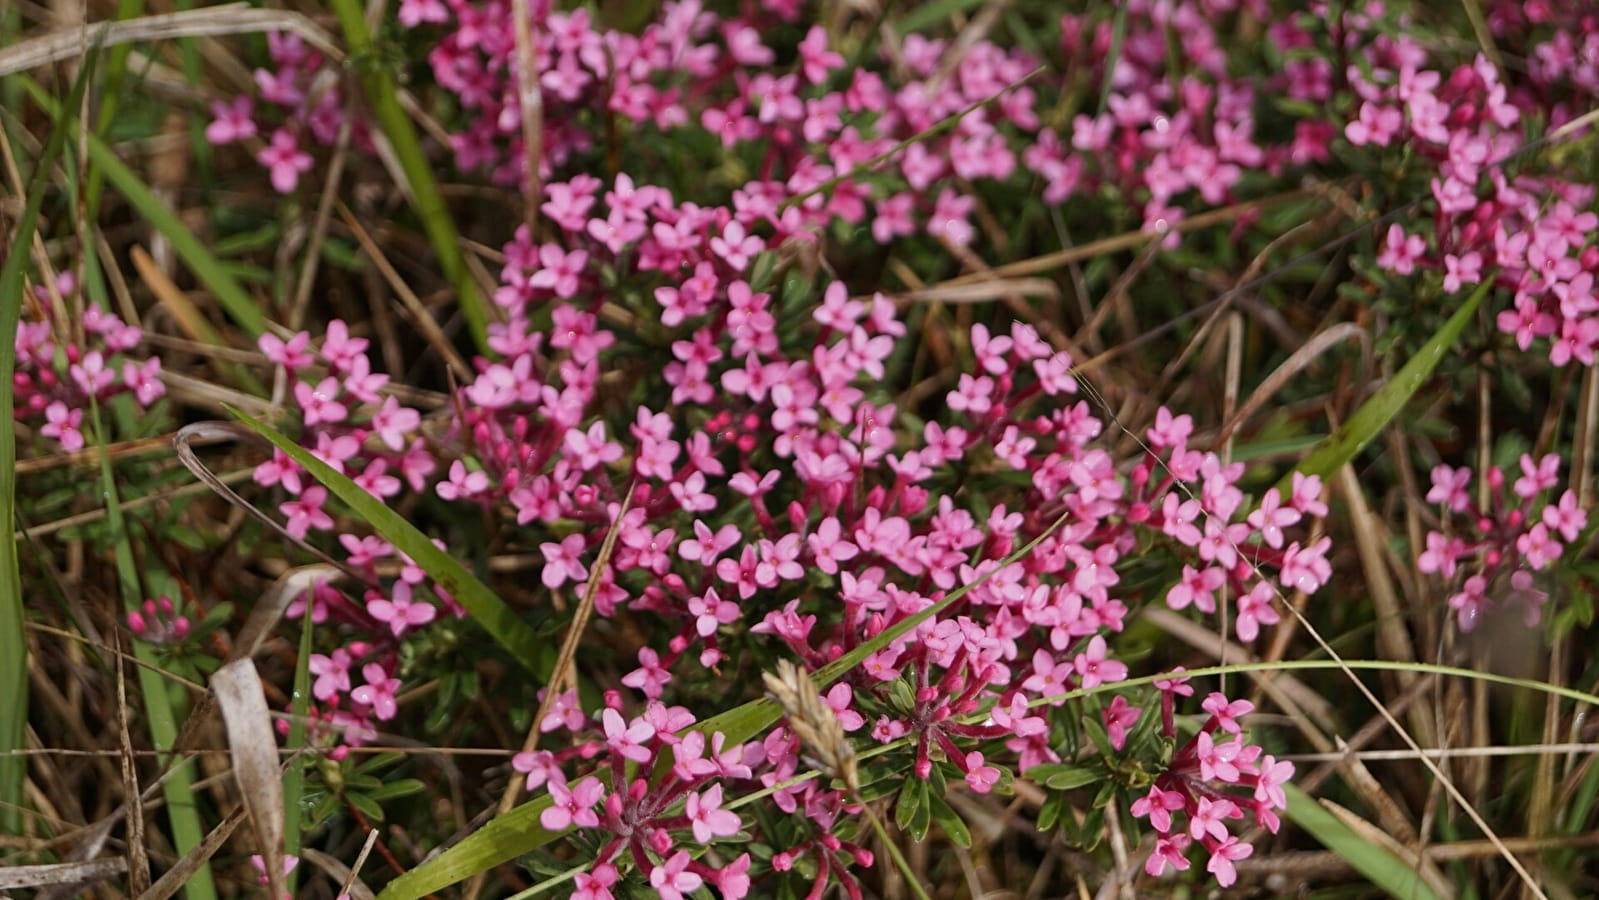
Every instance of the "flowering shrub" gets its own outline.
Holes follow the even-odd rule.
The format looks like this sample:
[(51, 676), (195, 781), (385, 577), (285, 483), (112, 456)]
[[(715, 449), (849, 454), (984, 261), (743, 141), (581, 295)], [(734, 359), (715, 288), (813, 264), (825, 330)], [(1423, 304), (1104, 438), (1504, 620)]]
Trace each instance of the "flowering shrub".
[[(567, 690), (537, 728), (567, 741), (515, 759), (529, 789), (550, 795), (540, 823), (552, 832), (576, 828), (591, 857), (574, 876), (581, 897), (607, 897), (629, 870), (670, 899), (712, 882), (728, 898), (800, 867), (816, 892), (831, 882), (858, 896), (855, 868), (874, 861), (852, 834), (851, 797), (803, 774), (802, 750), (786, 728), (741, 746), (690, 729), (756, 661), (787, 653), (816, 669), (963, 586), (971, 590), (831, 687), (824, 699), (856, 742), (888, 747), (887, 769), (987, 793), (1040, 766), (1099, 765), (1090, 732), (1155, 775), (1147, 795), (1123, 801), (1157, 833), (1149, 871), (1186, 867), (1191, 843), (1224, 886), (1245, 854), (1228, 824), (1246, 815), (1275, 831), (1289, 765), (1262, 755), (1236, 721), (1251, 705), (1212, 694), (1198, 736), (1183, 742), (1174, 698), (1193, 693), (1181, 679), (1162, 689), (1159, 718), (1120, 695), (1110, 705), (1066, 696), (1115, 684), (1129, 673), (1108, 644), (1130, 611), (1116, 590), (1130, 555), (1166, 555), (1181, 572), (1165, 602), (1213, 614), (1230, 601), (1232, 629), (1246, 642), (1279, 619), (1273, 600), (1282, 590), (1314, 592), (1329, 579), (1328, 540), (1299, 537), (1306, 516), (1326, 515), (1317, 479), (1296, 477), (1288, 497), (1270, 489), (1253, 505), (1238, 485), (1245, 468), (1189, 445), (1192, 421), (1163, 409), (1130, 473), (1099, 443), (1104, 424), (1078, 394), (1070, 355), (1024, 322), (960, 334), (971, 355), (925, 418), (892, 402), (914, 350), (902, 310), (884, 294), (853, 295), (843, 280), (778, 279), (787, 241), (818, 243), (831, 228), (862, 223), (875, 196), (874, 241), (913, 234), (911, 214), (938, 179), (1009, 179), (1017, 169), (1005, 131), (1022, 128), (1055, 202), (1088, 177), (1135, 193), (1140, 175), (1172, 151), (1187, 169), (1161, 175), (1156, 212), (1193, 186), (1213, 201), (1261, 151), (1249, 143), (1249, 88), (1232, 87), (1224, 124), (1197, 132), (1190, 112), (1163, 126), (1124, 107), (1092, 129), (1126, 146), (1115, 169), (1085, 174), (1040, 125), (1030, 87), (1009, 88), (1034, 66), (1025, 56), (979, 43), (938, 91), (939, 44), (907, 39), (908, 85), (896, 88), (863, 68), (839, 91), (824, 90), (843, 61), (818, 28), (806, 32), (794, 73), (775, 74), (755, 22), (724, 21), (681, 3), (638, 37), (592, 31), (583, 13), (551, 15), (541, 28), (549, 135), (542, 238), (523, 227), (506, 247), (490, 347), (437, 430), (424, 437), (419, 412), (395, 401), (343, 321), (315, 343), (308, 333), (262, 338), (261, 350), (288, 375), (304, 447), (381, 499), (398, 503), (409, 490), (516, 524), (503, 548), (537, 550), (542, 587), (571, 603), (593, 591), (596, 612), (653, 622), (633, 668), (595, 709)], [(291, 537), (329, 533), (368, 582), (354, 595), (324, 587), (311, 607), (322, 623), (356, 640), (311, 657), (319, 714), (357, 745), (397, 712), (406, 641), (462, 610), (407, 559), (397, 579), (377, 575), (395, 549), (379, 538), (344, 532), (324, 508), (328, 495), (280, 451), (254, 478), (289, 495), (279, 508)], [(704, 127), (734, 151), (759, 150), (763, 176), (731, 191), (731, 205), (698, 202), (628, 175), (554, 177), (586, 143), (602, 95), (612, 112), (663, 130)], [(483, 112), (455, 144), (463, 166), (497, 158), (500, 178), (521, 158), (506, 73), (511, 45), (483, 28), (505, 10), (461, 5), (431, 60), (440, 83)], [(817, 187), (944, 118), (997, 95), (998, 121), (979, 107), (946, 137), (911, 145), (888, 176), (870, 173)], [(971, 194), (944, 188), (922, 229), (956, 246), (973, 241)], [(739, 793), (763, 788), (788, 822), (744, 817), (723, 805)], [(777, 854), (757, 861), (727, 840), (756, 822)], [(619, 529), (616, 554), (602, 567), (596, 550), (609, 527)], [(661, 369), (631, 363), (645, 349), (671, 354)], [(856, 123), (816, 155), (846, 111)], [(1144, 128), (1170, 135), (1145, 158)], [(1158, 68), (1127, 88), (1159, 91)], [(901, 794), (900, 816), (915, 819), (916, 800)], [(702, 79), (683, 91), (651, 79)], [(1190, 106), (1207, 106), (1210, 89), (1196, 85)]]
[[(602, 25), (588, 9), (532, 5), (543, 139), (538, 178), (528, 178), (510, 6), (503, 0), (401, 0), (396, 19), (438, 93), (456, 168), (528, 197), (538, 215), (503, 239), (486, 347), (431, 408), (377, 369), (362, 323), (335, 319), (314, 330), (267, 332), (255, 345), (285, 385), (286, 432), (319, 460), (430, 530), (455, 556), (520, 560), (536, 573), (507, 596), (548, 635), (591, 601), (606, 654), (584, 657), (576, 685), (505, 680), (540, 748), (514, 755), (511, 775), (542, 803), (538, 824), (562, 842), (523, 861), (588, 900), (652, 893), (673, 900), (711, 886), (719, 897), (864, 895), (878, 863), (861, 807), (887, 808), (905, 834), (970, 840), (948, 794), (1009, 792), (1023, 778), (1043, 791), (1036, 823), (1091, 849), (1115, 814), (1151, 879), (1196, 866), (1227, 888), (1253, 850), (1244, 829), (1278, 831), (1294, 766), (1246, 728), (1253, 704), (1173, 671), (1145, 686), (1118, 636), (1151, 603), (1200, 617), (1248, 645), (1334, 577), (1322, 479), (1295, 472), (1276, 488), (1167, 405), (1126, 429), (1089, 400), (1068, 338), (1046, 322), (942, 311), (891, 292), (860, 259), (891, 251), (978, 270), (1030, 240), (1023, 215), (1088, 208), (1181, 252), (1181, 224), (1195, 213), (1341, 166), (1365, 179), (1360, 201), (1382, 214), (1421, 198), (1353, 262), (1407, 340), (1455, 293), (1483, 284), (1499, 289), (1498, 343), (1590, 366), (1599, 344), (1595, 195), (1574, 167), (1516, 165), (1526, 135), (1571, 122), (1593, 95), (1599, 24), (1551, 5), (1488, 4), (1492, 33), (1532, 48), (1525, 72), (1428, 50), (1400, 9), (1314, 7), (1312, 17), (1281, 14), (1262, 1), (1129, 2), (1119, 11), (1050, 13), (1048, 37), (1024, 47), (916, 33), (874, 43), (806, 21), (800, 4), (775, 0), (723, 15), (694, 0), (668, 3), (636, 33)], [(310, 740), (326, 752), (316, 819), (332, 815), (340, 784), (380, 781), (350, 754), (401, 723), (407, 691), (438, 679), (447, 716), (478, 672), (464, 607), (418, 563), (340, 509), (291, 455), (277, 449), (251, 475), (286, 536), (335, 556), (349, 577), (310, 589), (288, 612), (312, 623)], [(1532, 575), (1582, 543), (1588, 516), (1551, 456), (1525, 457), (1512, 487), (1497, 467), (1474, 502), (1469, 469), (1437, 465), (1427, 497), (1443, 514), (1417, 551), (1419, 570), (1447, 582), (1460, 630), (1476, 624), (1500, 578), (1540, 609)], [(215, 102), (207, 138), (247, 144), (277, 194), (316, 187), (317, 147), (375, 145), (329, 62), (291, 36), (271, 35), (254, 94)], [(162, 395), (159, 360), (129, 360), (141, 331), (90, 306), (74, 341), (58, 326), (70, 279), (31, 310), (16, 338), (18, 416), (67, 451), (82, 448), (86, 400), (129, 391), (144, 408)], [(783, 658), (815, 672), (868, 645), (874, 650), (819, 696), (860, 766), (858, 785), (823, 763), (797, 721), (744, 741), (710, 719), (759, 694), (757, 674)], [(128, 627), (150, 642), (183, 642), (190, 625), (164, 597), (128, 615)], [(1253, 28), (1270, 38), (1243, 67), (1226, 36)], [(1229, 242), (1254, 240), (1260, 214), (1242, 213)]]

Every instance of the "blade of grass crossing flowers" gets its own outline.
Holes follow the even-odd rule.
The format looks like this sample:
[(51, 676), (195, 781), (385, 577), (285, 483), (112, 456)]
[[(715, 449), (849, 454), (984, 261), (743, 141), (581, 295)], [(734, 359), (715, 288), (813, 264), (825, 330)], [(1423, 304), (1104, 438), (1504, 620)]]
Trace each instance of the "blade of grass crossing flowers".
[[(537, 818), (552, 802), (546, 793), (494, 819), (462, 841), (395, 879), (380, 894), (378, 900), (416, 900), (537, 849), (560, 836), (542, 828)], [(868, 641), (810, 676), (817, 686), (823, 688), (930, 617), (935, 615), (989, 578), (999, 568), (1022, 559), (1067, 521), (1064, 515), (1029, 543), (1014, 552), (999, 566), (970, 583), (957, 587), (939, 602), (891, 626)], [(762, 697), (708, 719), (692, 727), (706, 733), (723, 732), (729, 746), (746, 741), (777, 722), (782, 710), (771, 698)]]
[[(0, 833), (20, 834), (26, 758), (16, 753), (24, 747), (27, 713), (28, 687), (28, 661), (24, 630), (23, 598), (15, 540), (16, 445), (13, 427), (0, 428), (0, 472), (9, 473), (0, 480)], [(24, 299), (25, 274), (50, 173), (63, 152), (69, 129), (58, 116), (28, 183), (26, 203), (12, 233), (12, 240), (0, 272), (0, 401), (9, 424), (14, 415), (15, 340)], [(70, 108), (80, 103), (93, 68), (93, 56), (89, 56), (73, 87), (67, 104)]]
[[(1317, 475), (1327, 481), (1390, 424), (1431, 374), (1444, 355), (1455, 343), (1493, 286), (1492, 279), (1488, 279), (1472, 293), (1416, 354), (1342, 425), (1304, 459), (1296, 470), (1306, 475)], [(1291, 488), (1291, 473), (1276, 485), (1285, 495)]]
[[(107, 510), (106, 520), (112, 534), (119, 589), (126, 612), (136, 610), (144, 599), (139, 573), (121, 506), (109, 455), (105, 450), (105, 434), (99, 404), (91, 404), (92, 440), (99, 446), (101, 487)], [(146, 716), (146, 724), (154, 748), (164, 753), (172, 749), (178, 738), (178, 715), (167, 683), (160, 674), (160, 662), (149, 643), (133, 641), (139, 689)], [(180, 856), (202, 843), (206, 834), (197, 811), (192, 775), (187, 762), (180, 762), (162, 785), (173, 842)], [(185, 883), (188, 900), (205, 900), (216, 896), (215, 883), (208, 863), (199, 866)]]
[(382, 537), (420, 566), (434, 582), (446, 589), (474, 619), (520, 663), (542, 681), (547, 683), (555, 667), (555, 652), (492, 591), (448, 553), (438, 548), (405, 518), (303, 448), (269, 426), (240, 411), (230, 410), (243, 424), (297, 462)]
[(455, 226), (439, 192), (429, 163), (414, 129), (399, 101), (393, 75), (378, 59), (379, 49), (367, 24), (363, 7), (357, 0), (333, 0), (332, 5), (350, 50), (350, 58), (357, 66), (362, 87), (373, 114), (393, 150), (407, 181), (413, 204), (437, 256), (444, 276), (454, 289), (476, 346), (485, 354), (489, 316), (485, 300), (471, 274), (460, 246)]

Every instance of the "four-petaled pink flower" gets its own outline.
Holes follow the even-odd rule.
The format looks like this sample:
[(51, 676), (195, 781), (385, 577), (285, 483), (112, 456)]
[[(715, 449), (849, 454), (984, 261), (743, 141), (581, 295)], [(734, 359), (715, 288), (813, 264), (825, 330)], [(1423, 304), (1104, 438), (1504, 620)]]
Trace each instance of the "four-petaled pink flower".
[(703, 844), (710, 843), (714, 837), (727, 837), (737, 834), (742, 824), (740, 818), (736, 813), (721, 808), (722, 798), (722, 784), (714, 784), (705, 791), (698, 793), (690, 792), (687, 797), (685, 811), (690, 820), (695, 840)]
[(257, 160), (269, 169), (272, 186), (280, 193), (289, 194), (295, 190), (300, 175), (310, 170), (313, 164), (311, 155), (301, 150), (294, 134), (286, 128), (279, 128), (273, 132), (271, 143), (257, 154)]

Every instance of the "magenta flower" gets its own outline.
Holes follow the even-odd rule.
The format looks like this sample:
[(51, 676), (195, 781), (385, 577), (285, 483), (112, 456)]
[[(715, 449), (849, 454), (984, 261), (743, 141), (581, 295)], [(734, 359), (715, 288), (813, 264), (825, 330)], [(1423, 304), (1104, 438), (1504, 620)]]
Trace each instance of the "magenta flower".
[(239, 95), (231, 103), (213, 102), (210, 108), (215, 118), (205, 129), (206, 140), (213, 144), (220, 145), (251, 138), (257, 134), (257, 126), (252, 118), (253, 100), (247, 95)]
[(399, 679), (389, 677), (388, 673), (382, 665), (377, 663), (369, 663), (362, 667), (362, 673), (367, 683), (350, 692), (351, 699), (372, 709), (373, 713), (381, 720), (393, 719), (397, 712), (396, 695), (401, 684)]
[(390, 598), (386, 599), (373, 593), (366, 605), (368, 613), (376, 620), (387, 624), (394, 637), (398, 638), (410, 629), (427, 624), (435, 619), (437, 611), (433, 605), (424, 601), (413, 600), (413, 587), (402, 580), (393, 585)]
[(542, 574), (542, 582), (548, 589), (555, 590), (568, 580), (579, 581), (588, 578), (588, 569), (580, 560), (586, 546), (586, 542), (582, 534), (572, 534), (562, 539), (559, 543), (547, 542), (539, 544), (546, 561)]
[(327, 497), (327, 489), (317, 485), (306, 488), (299, 498), (288, 501), (280, 505), (279, 509), (286, 517), (285, 532), (295, 539), (304, 539), (310, 529), (327, 530), (335, 526), (332, 518), (321, 508)]
[(300, 175), (312, 169), (313, 159), (309, 154), (299, 149), (298, 142), (293, 133), (286, 129), (280, 128), (273, 133), (271, 143), (257, 154), (257, 162), (269, 168), (272, 185), (279, 193), (287, 194), (295, 191)]
[(1236, 870), (1233, 862), (1249, 857), (1254, 851), (1253, 845), (1241, 842), (1235, 837), (1229, 835), (1211, 850), (1211, 854), (1206, 870), (1215, 876), (1218, 884), (1223, 887), (1230, 887), (1236, 880)]
[(727, 837), (737, 834), (742, 824), (739, 816), (735, 813), (721, 808), (722, 798), (722, 785), (716, 783), (702, 793), (691, 792), (687, 795), (685, 811), (690, 820), (695, 840), (703, 844), (709, 844), (716, 836)]
[(540, 823), (547, 831), (561, 831), (574, 826), (590, 828), (599, 828), (600, 820), (593, 808), (606, 796), (604, 786), (596, 777), (585, 777), (570, 787), (556, 769), (546, 784), (554, 803), (540, 814)]

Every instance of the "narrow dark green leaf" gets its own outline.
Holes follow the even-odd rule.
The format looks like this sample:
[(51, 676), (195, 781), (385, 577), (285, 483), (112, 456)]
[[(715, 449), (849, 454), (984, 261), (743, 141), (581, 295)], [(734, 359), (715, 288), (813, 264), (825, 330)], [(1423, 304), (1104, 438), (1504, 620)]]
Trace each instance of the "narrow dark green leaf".
[(935, 795), (929, 795), (928, 802), (932, 818), (940, 827), (951, 841), (962, 848), (970, 848), (972, 844), (972, 837), (969, 829), (961, 818), (943, 798)]
[(907, 830), (917, 813), (917, 808), (925, 803), (926, 793), (925, 782), (914, 778), (907, 778), (902, 783), (895, 806), (895, 824), (902, 831)]
[(1415, 871), (1414, 866), (1385, 849), (1364, 839), (1346, 824), (1298, 787), (1288, 783), (1284, 788), (1288, 797), (1287, 817), (1377, 886), (1396, 898), (1403, 900), (1439, 900), (1438, 896)]
[[(27, 185), (26, 204), (12, 231), (12, 239), (0, 272), (0, 408), (4, 408), (8, 425), (0, 429), (0, 472), (8, 473), (0, 481), (0, 833), (22, 834), (23, 788), (28, 758), (23, 756), (28, 704), (28, 658), (24, 627), (24, 600), (15, 541), (16, 459), (15, 432), (9, 423), (14, 419), (15, 340), (24, 301), (25, 275), (51, 170), (62, 155), (71, 128), (57, 118)], [(74, 109), (81, 101), (94, 69), (91, 53), (73, 85), (67, 106)]]

